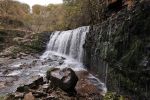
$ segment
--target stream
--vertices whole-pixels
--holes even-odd
[[[9,59],[1,58],[0,61],[0,94],[6,94],[11,93],[16,91],[17,87],[29,84],[33,82],[35,80],[41,77],[45,77],[46,71],[51,68],[53,67],[64,68],[68,67],[72,68],[75,72],[82,71],[87,71],[85,66],[82,63],[84,53],[83,46],[86,36],[86,34],[89,30],[89,26],[84,26],[86,27],[81,27],[73,30],[63,31],[57,31],[52,33],[49,43],[47,44],[47,48],[43,54],[44,55],[38,56],[39,55],[34,56],[32,55],[24,56],[20,58],[14,59]],[[99,89],[104,95],[107,91],[107,89],[104,83],[102,83],[99,79],[95,77],[91,74],[88,74],[87,79]]]

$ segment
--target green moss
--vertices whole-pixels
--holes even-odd
[[[103,100],[126,100],[127,98],[125,96],[119,95],[115,92],[108,92],[105,96]]]
[[[131,44],[131,48],[126,52],[128,53],[124,54],[125,55],[121,58],[120,62],[125,66],[129,66],[130,65],[131,67],[132,63],[134,66],[137,62],[136,63],[137,60],[136,59],[139,59],[139,55],[140,51],[139,52],[141,45],[141,41],[135,38],[135,41],[134,39],[132,43]],[[140,60],[138,60],[138,61],[139,61]]]
[[[0,100],[5,100],[5,96],[0,96]]]
[[[49,37],[48,35],[46,38],[46,34],[42,33],[37,33],[32,35],[32,39],[28,39],[31,40],[26,43],[22,43],[19,45],[22,49],[23,51],[27,51],[31,53],[39,53],[43,51],[44,49],[45,51],[45,47],[46,43],[45,42],[47,37]]]

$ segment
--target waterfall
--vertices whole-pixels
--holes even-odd
[[[53,32],[51,36],[50,35],[50,40],[47,46],[46,52],[42,55],[46,58],[47,56],[48,58],[49,52],[52,52],[50,51],[58,53],[65,55],[66,55],[77,60],[77,61],[82,62],[83,58],[83,44],[85,43],[86,33],[89,32],[89,26],[83,26],[85,27],[80,27],[76,29],[72,30],[64,31],[59,31]]]
[[[107,91],[107,89],[104,83],[102,83],[99,79],[95,77],[87,71],[86,67],[82,63],[84,51],[83,49],[83,45],[84,45],[87,32],[89,32],[89,26],[83,26],[85,27],[80,27],[76,29],[72,30],[64,31],[58,31],[54,32],[51,34],[49,42],[48,42],[46,50],[42,56],[40,56],[40,59],[35,58],[31,56],[31,55],[22,59],[18,59],[14,62],[10,64],[8,64],[8,68],[12,69],[14,70],[11,70],[7,73],[6,74],[0,73],[1,76],[4,76],[2,80],[2,82],[8,81],[5,79],[7,75],[8,78],[14,76],[14,80],[11,85],[3,89],[0,93],[6,93],[14,91],[16,91],[17,87],[28,84],[31,84],[32,81],[40,76],[45,77],[45,73],[51,68],[59,68],[61,69],[66,68],[70,68],[74,70],[79,76],[81,73],[81,77],[78,77],[85,80],[86,80],[87,84],[89,84],[95,87],[95,88],[101,95],[105,95]],[[87,88],[85,87],[80,87],[79,85],[79,88]],[[17,75],[17,80],[16,78]]]

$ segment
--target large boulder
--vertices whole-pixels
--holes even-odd
[[[78,81],[78,78],[74,71],[70,68],[66,68],[62,69],[58,68],[54,68],[47,71],[47,80],[50,80],[51,81],[51,85],[57,87],[61,88],[63,90],[69,94],[70,95],[75,95],[76,93],[75,87]]]

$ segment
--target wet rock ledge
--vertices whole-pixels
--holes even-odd
[[[102,90],[97,90],[97,89],[94,85],[89,82],[87,76],[89,76],[89,73],[86,71],[80,71],[76,72],[74,71],[70,68],[62,68],[64,69],[56,68],[51,68],[47,71],[46,76],[47,77],[41,77],[36,80],[30,84],[18,87],[15,93],[8,95],[8,97],[4,100],[101,100],[102,98]]]

